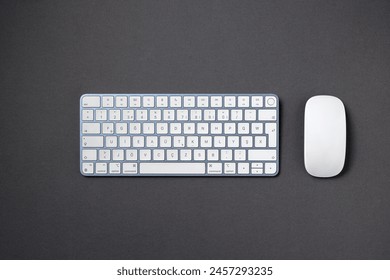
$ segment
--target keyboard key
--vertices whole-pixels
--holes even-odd
[[[150,120],[153,121],[160,121],[161,119],[161,110],[150,110]]]
[[[251,136],[244,136],[242,137],[241,138],[241,147],[252,147],[253,145],[253,137]]]
[[[180,150],[180,160],[183,161],[190,161],[192,158],[192,151],[190,150]]]
[[[115,100],[116,106],[116,107],[121,108],[127,107],[128,101],[127,96],[116,96]]]
[[[141,132],[141,124],[139,123],[131,123],[129,127],[129,130],[130,134],[140,134]]]
[[[202,108],[210,106],[209,105],[209,103],[208,96],[198,96],[197,99],[197,106]]]
[[[226,137],[224,136],[215,136],[214,139],[214,147],[219,147],[217,148],[224,147],[226,146]]]
[[[148,111],[146,110],[137,110],[136,115],[136,120],[139,121],[143,121],[148,119]]]
[[[167,160],[175,161],[178,160],[178,150],[167,150]]]
[[[236,121],[241,121],[243,118],[243,110],[232,110],[231,113],[231,120]]]
[[[229,119],[229,111],[227,110],[217,110],[217,115],[218,121],[228,121]]]
[[[208,163],[208,168],[207,172],[210,174],[222,174],[222,163]]]
[[[263,149],[259,150],[248,150],[248,160],[253,161],[271,161],[276,160],[276,150],[270,150]]]
[[[85,147],[103,147],[103,137],[101,136],[83,136],[82,139],[82,146]]]
[[[263,97],[261,96],[252,96],[251,100],[252,104],[252,107],[256,108],[261,107],[263,107]]]
[[[126,150],[126,160],[129,161],[136,161],[138,159],[138,155],[137,150],[133,149],[129,150]]]
[[[176,147],[181,148],[185,147],[185,137],[183,136],[174,136],[173,139],[173,146]]]
[[[134,136],[132,140],[133,140],[133,147],[144,147],[145,143],[144,138],[143,136]]]
[[[123,161],[124,159],[124,151],[122,150],[114,150],[112,151],[113,155],[113,160],[116,161]]]
[[[173,134],[181,134],[181,123],[171,123],[170,126],[170,133]]]
[[[239,96],[238,99],[238,107],[249,107],[250,99],[249,101],[249,96]]]
[[[249,174],[249,163],[238,163],[238,174]]]
[[[214,149],[212,150],[207,150],[207,160],[210,161],[218,161],[219,159],[219,151]]]
[[[157,147],[158,143],[158,139],[157,136],[147,136],[146,139],[146,147]]]
[[[265,163],[265,174],[275,174],[276,172],[276,163]]]
[[[97,159],[97,150],[84,150],[86,149],[82,150],[82,159],[86,161],[93,161]]]
[[[222,123],[211,123],[210,126],[210,133],[213,134],[222,134]]]
[[[205,150],[194,150],[194,160],[197,161],[204,161],[205,159]]]
[[[256,110],[245,110],[245,121],[252,121],[256,120]]]
[[[204,113],[204,120],[207,121],[214,121],[216,117],[215,112],[215,110],[205,110]]]
[[[238,136],[229,136],[228,139],[228,147],[239,147],[240,139]]]
[[[151,160],[151,150],[140,150],[139,155],[140,153],[140,160],[143,161],[147,161]]]
[[[100,97],[98,96],[84,96],[82,100],[82,106],[85,107],[91,108],[96,107],[100,107]]]
[[[84,174],[93,174],[94,172],[94,167],[93,163],[83,163],[82,165],[82,169]]]
[[[200,110],[191,110],[190,113],[190,117],[191,121],[201,121],[202,119],[202,111]]]
[[[236,132],[236,124],[234,123],[225,123],[224,126],[224,130],[225,134],[235,134]]]
[[[140,173],[143,174],[185,174],[189,175],[194,174],[205,174],[205,164],[203,163],[186,163],[178,162],[176,163],[140,163]]]
[[[109,173],[114,174],[119,174],[121,171],[121,164],[119,163],[109,163]]]
[[[136,174],[137,172],[137,163],[123,163],[123,173],[126,174]]]
[[[107,136],[106,139],[106,147],[117,147],[117,137],[115,136]]]
[[[252,123],[251,126],[251,133],[254,134],[263,134],[263,124],[261,123]]]
[[[269,142],[268,143],[269,147],[276,147],[277,138],[276,133],[277,135],[276,128],[276,123],[266,123],[265,126],[265,131],[268,135]]]
[[[187,137],[187,147],[194,148],[194,147],[198,147],[199,143],[198,136],[189,136],[191,137]]]
[[[246,150],[235,150],[234,153],[234,160],[237,161],[245,161],[246,159]]]
[[[187,121],[188,119],[188,110],[177,110],[177,115],[176,119],[180,121]]]
[[[120,136],[119,139],[119,147],[130,147],[131,142],[130,144],[131,139],[130,141],[130,136]]]
[[[236,164],[234,163],[228,162],[230,163],[224,163],[224,173],[227,174],[235,174],[236,172]]]
[[[107,161],[111,160],[111,151],[109,150],[99,150],[99,160],[103,161]]]
[[[97,110],[95,111],[96,113],[96,120],[99,121],[106,121],[107,119],[107,110]]]
[[[224,99],[224,106],[228,108],[232,107],[236,107],[236,97],[234,96],[225,96]]]
[[[273,96],[266,96],[265,99],[265,107],[276,107],[277,103],[277,101],[275,97]]]
[[[154,123],[143,123],[143,133],[146,134],[154,134],[155,130]]]
[[[209,124],[207,123],[198,123],[197,126],[197,133],[200,134],[208,134],[209,132],[209,126],[208,128]]]
[[[156,96],[157,103],[157,107],[161,107],[165,108],[168,107],[168,96],[158,96],[157,98]]]
[[[184,130],[184,134],[194,134],[195,132],[195,123],[184,123],[183,126]]]
[[[177,107],[181,107],[181,96],[170,96],[170,107],[177,108]]]
[[[262,121],[275,121],[277,119],[276,116],[276,110],[259,110],[259,120]]]
[[[257,147],[266,147],[266,137],[264,136],[255,136],[254,146]]]
[[[212,145],[212,137],[208,136],[203,136],[199,139],[201,139],[201,147],[211,147]]]
[[[251,173],[256,175],[263,174],[263,169],[253,169],[252,167],[251,172]]]
[[[109,110],[109,120],[120,120],[121,118],[120,114],[120,110]]]
[[[116,126],[115,131],[117,134],[127,134],[128,130],[127,123],[117,123],[114,125]]]
[[[82,110],[82,120],[91,121],[93,120],[93,110]]]
[[[224,161],[229,161],[233,160],[233,151],[231,150],[221,150],[221,160]]]
[[[122,112],[123,118],[121,119],[125,120],[128,120],[133,121],[135,118],[134,114],[134,110],[123,110]]]
[[[195,107],[195,96],[185,96],[184,99],[184,107],[188,107],[191,108]]]
[[[114,107],[114,97],[112,96],[104,96],[102,97],[103,103],[103,107],[107,107],[111,108]]]
[[[258,163],[254,162],[256,163],[251,163],[251,165],[252,169],[256,168],[261,169],[263,169],[263,163]]]
[[[167,134],[168,132],[168,123],[157,123],[157,134]]]
[[[106,174],[107,172],[107,163],[96,163],[96,173],[99,174]]]
[[[143,107],[148,108],[154,107],[154,96],[144,96],[142,101]]]
[[[249,123],[238,123],[238,129],[237,133],[240,134],[249,134],[250,132],[249,127]]]
[[[141,107],[141,97],[139,96],[130,96],[130,98],[129,103],[130,107],[134,108],[138,108]]]
[[[170,147],[171,147],[172,143],[171,136],[162,136],[164,137],[160,137],[160,147],[165,147],[163,148]]]
[[[216,108],[218,108],[222,107],[222,96],[211,96],[211,107]]]
[[[175,120],[175,114],[174,110],[164,110],[163,113],[163,117],[164,121],[170,121]]]
[[[100,123],[83,123],[82,126],[82,130],[83,134],[100,134]]]
[[[156,149],[158,150],[153,150],[153,160],[158,161],[163,161],[165,158],[165,151],[160,149]]]

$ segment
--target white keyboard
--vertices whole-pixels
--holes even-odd
[[[279,100],[275,94],[86,94],[80,97],[80,166],[81,174],[87,176],[276,176],[279,170]]]

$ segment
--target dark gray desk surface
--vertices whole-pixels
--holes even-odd
[[[269,1],[6,1],[0,1],[0,117],[1,121],[0,138],[0,258],[5,259],[236,259],[390,259],[390,253],[390,16],[390,1]],[[84,178],[79,173],[79,96],[86,92],[275,92],[281,99],[281,172],[277,178]],[[332,94],[341,98],[347,107],[349,140],[347,165],[343,174],[333,179],[314,179],[306,173],[303,164],[303,113],[305,100],[317,94]]]

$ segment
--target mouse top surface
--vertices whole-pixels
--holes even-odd
[[[346,150],[346,117],[344,104],[339,98],[328,95],[320,95],[310,98],[307,102],[305,108],[304,141],[304,161],[307,172],[311,175],[317,177],[332,177],[338,175],[342,170],[344,166]]]

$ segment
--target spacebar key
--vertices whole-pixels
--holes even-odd
[[[140,166],[140,174],[170,174],[174,175],[175,174],[205,174],[205,164],[203,163],[183,163],[179,162],[181,163],[141,163]]]

